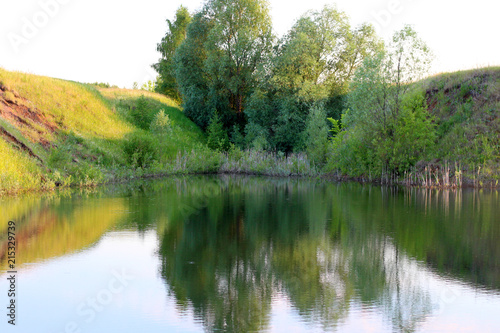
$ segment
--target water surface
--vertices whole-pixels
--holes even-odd
[[[191,332],[216,331],[239,332],[458,332],[496,332],[500,326],[500,198],[497,190],[405,190],[348,183],[340,184],[318,181],[225,176],[175,178],[86,190],[1,199],[0,250],[0,301],[7,306],[6,221],[16,220],[18,286],[17,326],[13,329],[2,313],[1,332]]]

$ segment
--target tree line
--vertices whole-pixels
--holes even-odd
[[[332,168],[350,168],[363,159],[362,173],[379,162],[385,167],[399,164],[391,153],[408,154],[408,147],[395,147],[398,136],[409,142],[416,138],[404,134],[419,129],[419,135],[433,134],[422,96],[407,97],[408,84],[425,74],[430,62],[430,52],[409,25],[396,33],[391,43],[384,43],[377,35],[372,25],[366,23],[355,27],[351,26],[348,16],[334,6],[326,6],[320,10],[305,12],[282,38],[277,38],[273,33],[268,3],[263,0],[209,0],[202,9],[192,14],[183,5],[178,9],[173,20],[167,20],[168,30],[157,47],[162,56],[153,67],[159,74],[155,90],[182,102],[185,114],[203,129],[219,135],[212,147],[225,150],[231,141],[235,146],[286,152],[307,151],[310,158],[322,166],[328,162],[328,157],[334,161]],[[359,152],[353,147],[360,142],[373,152]],[[421,151],[431,139],[432,135],[425,139]],[[374,149],[380,146],[386,147],[381,151]],[[352,155],[346,155],[346,146]],[[328,138],[334,137],[332,144]]]

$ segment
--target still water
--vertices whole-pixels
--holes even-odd
[[[319,181],[241,177],[195,177],[191,176],[101,188],[0,199],[0,252],[0,332],[213,332],[499,332],[500,326],[500,192],[493,190],[407,190],[347,183],[339,184]],[[15,327],[7,323],[7,220],[16,221],[17,306]]]

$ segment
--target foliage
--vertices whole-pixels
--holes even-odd
[[[202,10],[195,15],[187,30],[187,37],[177,50],[175,56],[176,78],[183,98],[186,115],[202,128],[206,128],[210,115],[214,109],[218,111],[225,128],[229,129],[236,123],[241,126],[245,124],[244,108],[254,86],[256,69],[263,62],[270,51],[272,38],[270,17],[267,3],[262,0],[240,0],[236,1],[218,0],[211,0],[206,3]]]
[[[320,166],[324,165],[326,161],[326,152],[328,140],[328,127],[326,121],[326,115],[324,105],[316,105],[311,108],[307,120],[305,133],[305,145],[307,154],[310,160]]]
[[[150,124],[152,120],[152,117],[149,105],[148,106],[148,101],[144,95],[141,95],[137,100],[135,105],[132,109],[131,115],[132,115],[134,124],[143,129],[148,129]]]
[[[209,81],[207,76],[204,71],[204,64],[206,60],[206,55],[205,44],[210,26],[210,21],[201,13],[196,13],[193,18],[187,29],[187,35],[185,40],[176,50],[174,58],[175,70],[175,77],[177,81],[179,91],[182,97],[184,111],[185,115],[204,130],[208,125],[213,108],[210,107],[209,98]]]
[[[272,26],[267,2],[260,0],[240,0],[236,1],[220,0],[213,0],[208,2],[206,10],[213,23],[207,37],[207,42],[205,46],[207,50],[207,58],[205,64],[205,69],[212,82],[218,110],[223,111],[235,116],[237,123],[242,124],[244,106],[254,84],[254,74],[256,69],[264,60],[271,50],[272,34]]]
[[[223,128],[223,125],[221,121],[220,117],[217,112],[214,112],[209,125],[207,129],[207,146],[211,149],[218,151],[227,151],[229,148],[229,139],[227,133]]]
[[[243,148],[245,145],[245,139],[238,125],[235,124],[233,127],[231,134],[231,142],[236,146],[240,148]]]
[[[172,122],[168,114],[166,114],[164,109],[161,109],[155,116],[150,126],[150,130],[155,133],[166,133],[171,132],[172,128]]]
[[[176,10],[175,19],[173,22],[167,19],[168,31],[157,46],[157,50],[162,56],[157,63],[153,64],[152,67],[160,74],[156,85],[149,87],[153,90],[146,89],[150,91],[155,91],[166,95],[177,101],[181,98],[176,80],[176,75],[174,65],[174,59],[175,51],[186,37],[187,28],[192,18],[186,7],[181,6]]]
[[[351,30],[346,14],[333,7],[326,6],[319,12],[309,12],[298,20],[287,35],[275,46],[275,54],[269,61],[268,66],[262,68],[261,78],[250,100],[246,113],[248,117],[248,132],[255,136],[251,131],[257,128],[267,128],[272,130],[265,136],[274,149],[284,151],[303,150],[305,145],[303,132],[306,128],[306,120],[312,106],[319,101],[323,102],[327,117],[339,117],[347,89],[347,85],[356,67],[360,65],[363,58],[381,49],[382,45],[376,36],[372,27],[366,24]]]
[[[153,174],[166,173],[168,163],[180,153],[200,148],[205,142],[203,132],[185,116],[176,103],[165,96],[144,91],[113,88],[104,88],[22,73],[10,72],[0,69],[1,90],[15,87],[19,105],[5,107],[7,111],[20,118],[0,119],[0,128],[11,136],[13,141],[0,137],[0,194],[59,186],[93,186],[107,181]],[[30,107],[30,114],[39,117],[41,123],[35,123],[19,110],[25,107]]]
[[[128,137],[124,142],[123,148],[128,162],[133,168],[138,167],[142,168],[146,168],[150,166],[153,161],[157,156],[157,152],[154,146],[153,139],[148,135],[144,133],[137,132]]]
[[[334,139],[330,161],[330,168],[338,168],[344,173],[356,176],[367,174],[381,175],[386,172],[400,174],[410,169],[425,153],[435,140],[434,127],[428,113],[424,93],[416,91],[409,92],[410,83],[423,75],[429,66],[431,57],[427,47],[410,27],[406,26],[400,31],[396,32],[392,41],[386,51],[365,59],[364,63],[356,72],[348,99],[349,109],[342,118],[343,131]]]
[[[102,82],[96,82],[91,84],[93,85],[100,88],[109,88],[112,86],[108,83]]]
[[[141,87],[141,90],[145,90],[151,92],[155,92],[156,90],[156,82],[152,81],[153,80],[148,80],[148,81],[144,83]]]
[[[436,137],[435,132],[434,118],[429,115],[424,95],[418,91],[410,91],[403,96],[401,113],[395,126],[393,150],[389,154],[390,156],[389,169],[399,173],[409,170],[413,166],[421,159],[427,156],[430,148],[434,145]]]

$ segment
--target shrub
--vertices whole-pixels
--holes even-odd
[[[167,115],[163,109],[161,109],[155,116],[152,122],[151,121],[150,129],[152,132],[159,133],[164,133],[171,132],[173,123],[170,118],[168,114]]]
[[[150,115],[148,114],[149,108],[148,102],[144,96],[145,95],[141,95],[137,100],[135,107],[132,108],[132,115],[134,123],[139,127],[146,130],[149,129],[149,128],[151,121]]]
[[[138,167],[145,168],[151,165],[151,164],[155,159],[157,154],[156,150],[154,146],[154,142],[152,138],[144,134],[140,133],[135,133],[128,138],[124,143],[124,151],[127,158],[127,162],[133,167]]]
[[[226,151],[230,148],[229,141],[227,133],[224,129],[220,117],[216,110],[210,120],[210,122],[207,131],[208,136],[207,141],[207,146],[211,149],[219,151]]]
[[[240,130],[238,126],[239,125],[234,124],[233,129],[231,135],[231,140],[234,145],[240,148],[243,148],[245,145],[245,139]]]
[[[435,138],[435,125],[432,123],[433,119],[429,114],[425,102],[425,98],[422,92],[413,91],[408,93],[403,97],[402,106],[402,111],[395,126],[394,137],[394,143],[391,150],[387,153],[390,157],[389,164],[390,169],[400,173],[411,168],[419,160],[425,157],[429,149],[433,146]]]
[[[307,119],[306,128],[304,132],[307,154],[310,160],[320,166],[324,165],[326,158],[326,150],[328,139],[328,129],[326,121],[326,113],[323,105],[317,105],[311,108],[309,115]]]

